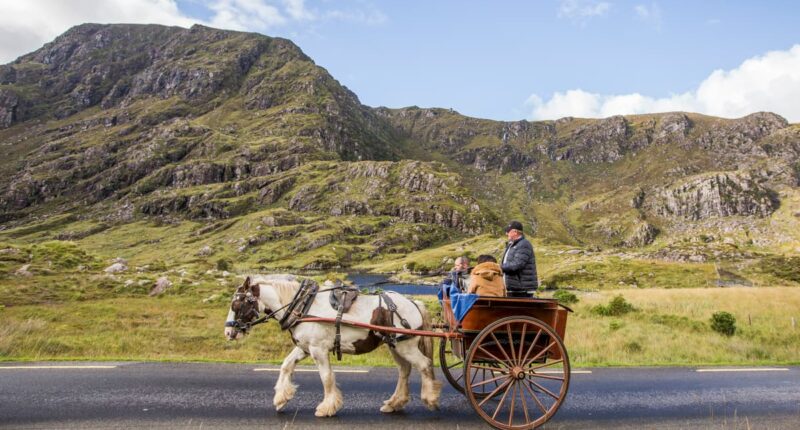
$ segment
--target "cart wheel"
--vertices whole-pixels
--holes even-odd
[[[570,378],[569,360],[562,340],[550,326],[535,318],[520,316],[502,318],[490,324],[481,331],[473,341],[465,359],[465,371],[471,387],[466,394],[474,410],[488,423],[497,429],[532,429],[545,423],[554,415],[566,397]],[[473,393],[483,386],[493,387],[486,396],[478,396]]]
[[[463,339],[449,339],[441,338],[439,348],[440,366],[445,377],[452,387],[464,395],[464,373],[465,367],[463,358],[466,354],[465,347]],[[482,385],[474,390],[473,394],[477,397],[482,398],[489,394],[496,385]],[[494,371],[481,369],[481,372],[487,373],[486,377],[492,377],[496,375]]]

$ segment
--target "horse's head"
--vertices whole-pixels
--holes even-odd
[[[259,307],[260,285],[256,283],[252,283],[251,278],[247,277],[242,285],[238,287],[233,296],[228,317],[225,326],[225,334],[228,340],[236,340],[242,338],[248,331],[251,323],[259,317]]]

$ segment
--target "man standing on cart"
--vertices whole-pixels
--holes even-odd
[[[501,266],[504,277],[508,297],[532,297],[538,287],[538,279],[534,253],[532,245],[524,236],[523,231],[523,225],[518,221],[511,221],[505,229],[508,241],[501,262]]]

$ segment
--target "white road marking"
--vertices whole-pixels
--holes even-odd
[[[44,369],[112,369],[118,367],[115,365],[54,365],[50,366],[0,366],[0,370],[28,370],[35,369],[33,370]]]
[[[334,369],[334,373],[355,373],[360,374],[369,373],[369,370],[357,369]],[[259,372],[260,371],[275,372],[279,372],[281,368],[256,368],[252,370]],[[318,369],[297,369],[296,367],[295,372],[318,372]]]
[[[554,370],[546,370],[542,371],[536,371],[536,373],[549,374],[560,374],[564,373],[562,371]],[[587,370],[573,370],[569,372],[571,373],[569,374],[591,374],[592,372],[593,371]]]
[[[696,369],[696,372],[760,372],[783,371],[789,371],[789,368],[706,368],[704,369]]]

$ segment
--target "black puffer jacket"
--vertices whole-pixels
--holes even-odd
[[[531,244],[524,236],[512,243],[507,244],[506,249],[501,260],[505,262],[501,264],[504,275],[507,291],[511,292],[516,291],[528,291],[538,289],[538,278],[533,248]]]

